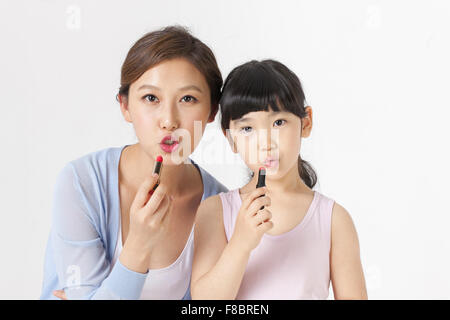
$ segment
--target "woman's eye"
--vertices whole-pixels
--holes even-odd
[[[182,99],[183,102],[187,102],[187,103],[191,102],[195,102],[198,100],[195,97],[187,95],[188,96],[184,96]]]
[[[274,122],[275,126],[281,126],[286,123],[286,120],[280,119],[278,120],[277,120]]]
[[[143,98],[148,101],[151,102],[155,102],[159,99],[157,97],[151,94],[147,95],[146,94]]]

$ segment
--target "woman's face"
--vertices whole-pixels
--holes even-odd
[[[128,101],[121,103],[122,112],[127,121],[133,123],[134,128],[141,147],[148,156],[154,159],[159,155],[163,156],[165,165],[178,164],[184,161],[193,151],[199,142],[207,123],[213,121],[215,114],[211,114],[211,97],[209,87],[204,76],[193,64],[182,58],[178,58],[164,61],[146,71],[139,79],[132,83],[129,89]]]
[[[302,131],[302,122],[299,117],[289,112],[275,112],[269,109],[269,111],[263,111],[251,112],[238,119],[230,121],[230,133],[235,145],[235,151],[239,153],[246,164],[253,172],[257,173],[260,167],[265,167],[268,178],[283,177],[294,165],[297,169],[297,163],[301,145],[301,137],[309,136],[310,126],[309,116],[305,118],[305,122],[309,125],[306,129]],[[310,107],[308,111],[310,114]]]

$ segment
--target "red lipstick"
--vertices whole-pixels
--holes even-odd
[[[163,160],[162,156],[158,156],[156,160],[153,172],[153,174],[158,174],[158,179],[156,183],[152,189],[149,193],[152,195],[160,183],[160,179],[162,168],[162,164]]]

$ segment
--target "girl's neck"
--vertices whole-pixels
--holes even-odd
[[[270,193],[273,194],[279,195],[297,193],[306,193],[310,194],[312,191],[303,181],[300,177],[298,171],[297,165],[295,165],[287,172],[282,177],[278,177],[275,179],[270,176],[270,174],[266,175],[265,183]],[[255,189],[258,179],[258,172],[255,173],[250,182],[242,188],[243,193],[250,192]]]

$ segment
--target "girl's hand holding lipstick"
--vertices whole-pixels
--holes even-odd
[[[266,187],[260,187],[250,193],[242,203],[236,222],[233,234],[230,240],[230,244],[244,250],[249,253],[255,248],[257,247],[264,233],[271,229],[274,223],[270,220],[272,216],[271,212],[267,208],[271,202],[270,197],[263,195],[268,192]],[[264,206],[264,209],[259,209]]]
[[[160,184],[155,190],[155,185],[157,185],[159,180],[159,175],[155,174],[151,177],[146,178],[139,188],[130,209],[130,217],[129,232],[121,253],[119,259],[122,264],[131,270],[142,273],[147,273],[151,254],[155,247],[167,233],[167,214],[170,210],[173,201],[172,197],[167,194],[167,188],[164,184]]]

